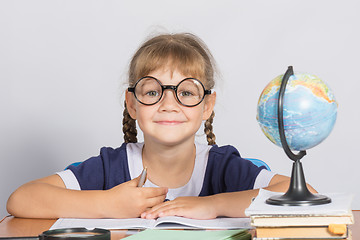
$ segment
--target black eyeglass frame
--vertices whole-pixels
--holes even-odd
[[[170,89],[174,90],[177,101],[182,105],[188,107],[194,107],[198,105],[204,100],[205,96],[211,94],[211,90],[206,90],[204,86],[201,81],[195,78],[186,78],[180,81],[176,86],[174,85],[163,85],[157,78],[150,76],[146,76],[141,78],[135,83],[134,87],[130,87],[129,86],[128,91],[134,93],[134,95],[137,101],[142,104],[148,106],[153,105],[159,102],[162,98],[165,90]],[[194,80],[200,83],[204,91],[204,94],[202,98],[197,104],[193,105],[187,105],[182,103],[178,97],[177,90],[179,85],[186,80]],[[138,83],[145,78],[149,78],[153,79],[157,81],[161,87],[162,91],[161,90],[161,95],[157,101],[153,103],[149,104],[141,102],[137,97],[135,91],[135,89]]]

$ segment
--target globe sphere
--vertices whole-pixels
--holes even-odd
[[[332,91],[326,83],[314,75],[303,73],[295,73],[289,77],[283,100],[283,117],[285,134],[286,140],[291,150],[300,151],[309,149],[319,144],[328,137],[333,128],[336,121],[338,104]],[[278,122],[278,100],[280,87],[283,75],[280,75],[274,79],[265,87],[260,96],[257,107],[257,120],[263,132],[270,141],[279,146],[282,147],[279,135]]]

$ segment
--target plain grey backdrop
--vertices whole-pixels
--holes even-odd
[[[323,143],[307,151],[307,156],[302,160],[307,181],[321,193],[334,192],[354,193],[353,209],[360,209],[359,138],[360,134],[359,121],[360,116],[359,99],[360,13],[360,2],[355,0],[331,1],[298,0],[230,1],[189,0],[175,1],[158,0],[146,1],[104,1],[74,0],[55,1],[43,0],[0,0],[0,152],[1,156],[0,175],[0,216],[6,216],[6,202],[11,192],[25,182],[52,174],[63,169],[70,163],[84,160],[98,154],[102,146],[118,147],[123,142],[122,129],[122,116],[126,74],[129,61],[136,48],[150,35],[163,32],[190,32],[196,34],[206,42],[217,61],[220,73],[216,87],[217,94],[216,115],[214,122],[214,131],[219,145],[231,144],[237,147],[243,156],[263,159],[278,173],[290,175],[292,163],[281,149],[269,141],[261,131],[256,120],[256,105],[261,92],[268,82],[277,76],[284,73],[289,65],[293,65],[295,71],[315,74],[328,83],[333,90],[339,104],[337,123],[331,134]],[[205,142],[205,136],[200,132],[197,140]]]

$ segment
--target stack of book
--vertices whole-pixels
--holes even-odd
[[[269,197],[280,194],[261,189],[258,195],[245,212],[251,219],[251,224],[256,230],[256,235],[255,239],[259,240],[272,239],[351,239],[351,233],[347,226],[354,223],[354,219],[351,208],[352,195],[344,194],[324,194],[333,199],[331,203],[322,205],[306,206],[277,206],[264,203]]]

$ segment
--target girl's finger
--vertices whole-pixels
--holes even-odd
[[[164,187],[145,187],[140,190],[143,191],[145,197],[147,198],[151,198],[153,197],[166,195],[168,191],[168,189]]]
[[[164,211],[159,212],[158,217],[171,216],[185,216],[184,211],[184,209],[180,207],[175,207],[173,208],[164,210]]]
[[[148,209],[151,210],[151,208],[164,202],[166,195],[161,195],[159,196],[154,197],[150,198],[149,197],[146,201],[146,205],[150,208]]]
[[[182,207],[176,204],[168,203],[165,202],[164,204],[158,205],[153,208],[149,211],[148,211],[143,214],[142,215],[143,218],[151,219],[155,218],[160,217],[161,213],[162,213],[166,212],[172,209],[180,208]]]

